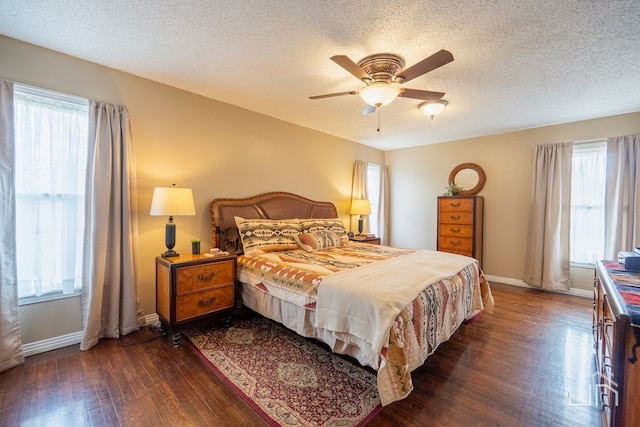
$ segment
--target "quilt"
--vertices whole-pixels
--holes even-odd
[[[426,283],[416,287],[414,296],[398,314],[393,314],[390,325],[385,325],[382,336],[345,336],[333,331],[340,340],[349,340],[359,348],[370,347],[373,341],[377,342],[382,339],[378,357],[363,356],[359,361],[377,370],[378,387],[383,405],[405,398],[413,389],[410,372],[423,364],[427,357],[435,351],[439,344],[448,340],[464,320],[481,310],[492,311],[493,301],[489,287],[476,262],[463,256],[467,261],[445,273],[439,273]],[[285,301],[315,312],[318,305],[322,306],[322,301],[318,302],[319,289],[327,278],[342,272],[368,266],[380,261],[387,261],[406,256],[414,256],[417,251],[351,242],[346,246],[313,252],[306,252],[302,250],[286,250],[239,257],[239,281]]]

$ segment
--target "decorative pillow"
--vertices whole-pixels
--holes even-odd
[[[295,236],[295,240],[303,250],[310,252],[327,249],[335,247],[340,247],[344,246],[344,243],[340,237],[335,233],[331,231],[313,231],[315,232],[300,233]]]
[[[235,219],[243,246],[245,255],[254,255],[259,253],[298,249],[298,244],[295,238],[301,231],[298,219],[284,219],[280,220],[268,219],[246,219],[236,216]]]
[[[310,219],[301,219],[300,222],[301,231],[306,233],[320,231],[331,231],[338,235],[343,241],[348,242],[348,235],[343,222],[338,218],[312,218]]]

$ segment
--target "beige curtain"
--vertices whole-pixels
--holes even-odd
[[[17,273],[15,223],[15,162],[13,90],[13,83],[0,79],[0,372],[4,371],[24,362],[18,308],[17,285]]]
[[[387,167],[384,165],[380,165],[380,192],[379,199],[378,222],[378,231],[382,246],[383,245],[389,245],[390,241],[389,224],[388,218],[389,216],[389,187]]]
[[[573,142],[537,146],[534,163],[534,173],[531,194],[527,248],[525,261],[524,282],[530,285],[551,290],[570,290],[570,233],[571,187]]]
[[[367,172],[368,166],[367,162],[360,160],[355,160],[352,182],[352,190],[351,197],[352,201],[355,199],[368,199],[367,178]],[[363,232],[369,232],[369,225],[368,216],[365,215],[363,225]],[[351,225],[353,230],[357,230],[357,224],[354,228],[352,217]],[[357,218],[356,219],[356,225],[357,223]]]
[[[618,251],[631,251],[640,244],[640,165],[640,134],[607,138],[607,155],[605,201],[605,247],[604,258],[617,260]]]
[[[128,111],[125,107],[92,101],[90,109],[89,133],[90,137],[85,214],[85,228],[83,278],[83,334],[80,349],[87,350],[96,344],[101,337],[116,338],[138,329],[143,322],[143,315],[137,287],[135,266],[137,253],[137,221],[134,211],[136,204],[135,164]]]

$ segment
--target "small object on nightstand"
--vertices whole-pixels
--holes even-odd
[[[156,311],[160,319],[162,330],[172,334],[174,346],[179,346],[182,331],[217,320],[224,319],[227,324],[231,324],[236,306],[237,294],[235,279],[236,271],[236,256],[225,254],[215,255],[207,253],[203,255],[194,255],[190,257],[156,258]]]

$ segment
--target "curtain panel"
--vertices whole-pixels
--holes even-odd
[[[85,227],[83,275],[83,334],[80,349],[87,350],[96,344],[100,338],[117,338],[138,329],[144,322],[141,302],[137,287],[137,277],[135,269],[137,253],[137,221],[134,211],[136,200],[135,166],[128,110],[124,107],[92,100],[90,108],[89,133],[90,138],[85,206]]]
[[[570,290],[570,226],[572,163],[573,142],[537,146],[534,161],[526,255],[523,281],[532,286],[552,290]]]
[[[605,246],[604,255],[605,259],[617,259],[618,251],[631,251],[640,244],[640,165],[640,134],[607,138],[607,155],[605,201]]]
[[[11,368],[24,362],[18,308],[16,247],[15,224],[15,145],[13,95],[13,83],[8,81],[0,80],[0,372]]]

